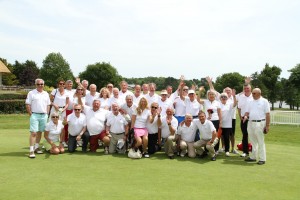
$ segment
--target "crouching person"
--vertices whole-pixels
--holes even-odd
[[[194,141],[197,129],[197,127],[193,121],[193,116],[190,114],[186,114],[185,117],[184,123],[180,126],[179,127],[177,133],[180,149],[181,153],[180,154],[181,157],[184,157],[188,151],[188,156],[192,158],[196,157],[196,155],[194,145]]]
[[[64,126],[61,120],[59,120],[59,115],[56,111],[51,114],[51,118],[47,125],[46,125],[44,134],[45,140],[43,143],[45,149],[51,153],[56,155],[60,153],[64,153],[64,147],[62,143],[63,141],[64,143]]]
[[[83,152],[87,152],[87,147],[89,139],[89,136],[87,131],[86,133],[87,127],[86,117],[82,112],[81,114],[82,109],[81,105],[75,103],[74,108],[74,112],[71,113],[73,114],[68,115],[66,121],[64,121],[64,125],[68,124],[68,131],[69,135],[68,146],[68,151],[71,153],[75,151],[77,147],[77,141],[80,141],[82,138],[83,143],[82,144],[82,150]]]
[[[161,139],[165,141],[164,146],[165,153],[167,154],[170,159],[174,159],[174,152],[176,148],[176,140],[175,135],[178,125],[178,120],[173,116],[174,110],[171,106],[166,109],[166,113],[167,115],[161,118],[160,115],[160,113],[158,113],[158,117],[157,121],[158,127],[162,128],[161,129],[161,133],[158,133],[158,143],[161,144]]]
[[[194,119],[194,121],[193,121],[197,126],[200,132],[201,138],[200,136],[200,140],[194,143],[194,146],[197,152],[200,156],[200,158],[204,158],[207,154],[204,150],[203,147],[206,147],[207,151],[208,150],[212,157],[211,160],[214,161],[216,160],[216,156],[214,148],[212,145],[216,137],[216,130],[212,122],[206,119],[206,116],[204,112],[202,111],[200,111],[198,115],[198,118],[200,119]]]
[[[112,111],[107,117],[106,128],[106,132],[111,135],[109,147],[109,153],[115,153],[117,150],[117,153],[122,153],[124,154],[126,149],[125,148],[124,144],[127,139],[128,133],[128,123],[124,116],[119,112],[119,107],[117,103],[113,103],[111,107]],[[123,140],[122,147],[123,148],[117,148],[118,141],[119,141],[119,145],[121,140]]]

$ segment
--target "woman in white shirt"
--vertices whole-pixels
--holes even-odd
[[[151,119],[151,113],[149,109],[148,108],[148,103],[146,98],[142,97],[139,102],[138,106],[134,111],[132,115],[132,118],[131,129],[134,129],[134,134],[135,142],[134,149],[136,152],[141,145],[143,146],[143,155],[145,158],[149,158],[149,155],[147,151],[148,145],[148,137],[147,122],[152,120]]]
[[[110,106],[109,104],[110,92],[108,89],[109,88],[104,87],[102,89],[101,87],[99,98],[100,96],[100,103],[101,101],[100,107],[104,109],[109,110]]]
[[[66,91],[64,87],[65,87],[65,81],[63,80],[59,80],[58,83],[58,88],[53,90],[52,90],[50,98],[52,107],[51,111],[51,115],[54,112],[58,112],[61,120],[66,116],[66,109],[68,108],[69,100],[69,92]]]
[[[78,104],[78,98],[82,98],[81,99],[82,104],[85,104],[85,91],[83,87],[79,86],[76,88],[76,92],[74,93],[73,100],[72,104],[74,105]]]
[[[51,119],[48,123],[45,128],[44,136],[45,140],[43,143],[45,149],[51,153],[56,155],[60,153],[64,153],[64,147],[62,143],[64,140],[64,133],[65,135],[64,129],[64,125],[63,125],[61,120],[59,120],[59,116],[57,112],[53,112],[51,115]]]

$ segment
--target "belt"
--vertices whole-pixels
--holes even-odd
[[[38,114],[42,115],[43,114],[47,114],[45,113],[41,113],[31,112],[34,114]]]
[[[263,120],[251,120],[251,122],[258,122],[265,121],[265,119],[261,119]]]
[[[116,133],[110,132],[112,134],[118,135],[125,134],[125,132],[120,133]]]

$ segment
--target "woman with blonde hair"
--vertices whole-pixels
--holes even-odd
[[[100,94],[99,96],[101,104],[101,108],[108,110],[109,110],[109,106],[110,108],[109,104],[110,92],[108,88],[104,87],[102,88],[101,88],[99,92]]]
[[[138,106],[134,111],[132,115],[132,119],[131,127],[134,131],[135,144],[134,145],[134,149],[136,152],[141,145],[142,145],[143,149],[143,157],[148,158],[149,158],[149,155],[147,151],[148,143],[148,131],[146,127],[148,122],[152,120],[151,113],[149,109],[148,108],[148,102],[146,98],[142,97],[139,102]]]
[[[64,153],[64,147],[62,143],[64,140],[64,136],[65,132],[64,130],[64,126],[61,120],[59,120],[59,115],[57,112],[53,112],[52,114],[51,112],[51,118],[47,125],[46,126],[44,134],[45,141],[43,143],[45,149],[51,153],[56,155],[60,153]]]

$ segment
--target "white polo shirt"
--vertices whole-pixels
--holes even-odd
[[[270,113],[270,107],[268,102],[265,98],[261,97],[259,99],[255,100],[254,99],[250,102],[249,103],[246,108],[246,112],[250,113],[249,114],[249,120],[261,120],[266,118],[266,113]]]
[[[122,101],[126,101],[126,97],[127,95],[131,95],[133,98],[134,94],[130,91],[128,90],[124,93],[121,89],[119,92],[119,97]]]
[[[62,95],[58,89],[54,89],[53,91],[52,89],[51,95],[55,96],[54,97],[53,103],[57,105],[59,107],[64,107],[66,104],[66,99],[69,98],[70,93],[66,90],[65,89],[63,94]]]
[[[136,105],[138,105],[141,98],[145,96],[142,94],[140,94],[137,98],[134,94],[133,99],[133,103]]]
[[[150,106],[153,102],[158,103],[158,102],[160,98],[160,96],[155,93],[151,96],[150,97],[150,93],[148,93],[148,94],[144,96],[147,100],[148,102],[149,108]]]
[[[110,126],[110,132],[115,133],[124,133],[125,131],[125,127],[128,123],[124,117],[119,112],[118,115],[114,115],[113,112],[110,112],[107,116],[107,126]]]
[[[182,140],[186,142],[194,142],[197,129],[197,127],[195,123],[193,122],[192,121],[189,127],[184,123],[183,125],[178,127],[178,129],[177,134],[180,135]]]
[[[144,109],[142,113],[140,114],[142,115],[138,115],[137,112],[137,110],[135,109],[132,115],[136,115],[136,118],[134,126],[136,128],[146,128],[146,124],[148,120],[150,115],[151,115],[151,113],[149,109]]]
[[[69,104],[67,110],[73,110],[73,101],[74,95],[76,91],[76,89],[73,89],[69,90],[65,89],[65,92],[66,90],[69,94],[68,93],[69,100]]]
[[[59,142],[60,140],[60,135],[62,131],[62,130],[64,127],[64,125],[63,125],[61,120],[58,120],[58,124],[56,125],[54,124],[52,120],[50,120],[47,124],[45,128],[45,131],[49,131],[49,135],[48,136],[51,141],[55,142]]]
[[[147,125],[146,125],[148,132],[148,134],[151,134],[158,133],[158,128],[157,121],[158,117],[156,115],[153,121],[153,123],[150,123],[150,121],[147,121]]]
[[[31,106],[31,112],[40,113],[47,113],[47,106],[51,104],[50,100],[49,95],[46,91],[39,92],[37,91],[39,90],[35,89],[29,92],[25,101],[25,104],[27,104]]]
[[[205,140],[209,140],[213,137],[212,136],[213,131],[217,131],[216,130],[212,122],[208,120],[205,120],[204,124],[201,123],[199,119],[194,119],[193,122],[195,123],[199,130],[201,139]]]
[[[241,109],[241,113],[240,111],[242,118],[245,115],[246,111],[247,104],[249,104],[253,99],[252,95],[251,93],[249,97],[245,96],[245,94],[243,93],[239,95],[238,100],[238,108]]]
[[[90,94],[92,93],[90,93],[85,96],[85,105],[90,106],[90,108],[93,104],[93,102],[94,100],[99,98],[99,92],[97,92],[93,95]]]
[[[184,117],[186,113],[186,106],[185,101],[183,101],[179,96],[174,99],[175,114],[173,115],[178,116]]]
[[[101,98],[97,100],[100,100],[101,105],[99,106],[102,108],[107,108],[105,107],[109,108],[110,108],[109,100],[110,102],[109,98],[103,99],[105,98]]]
[[[133,103],[131,107],[129,107],[126,102],[125,104],[121,105],[121,108],[127,112],[127,113],[130,117],[131,119],[133,112],[134,114],[134,110],[138,107],[134,104]]]
[[[111,98],[110,96],[108,103],[108,105],[110,108],[113,103],[119,104],[118,105],[119,107],[123,104],[125,103],[125,99],[118,97],[119,98],[115,98],[113,95]]]
[[[162,122],[160,129],[161,127],[161,137],[163,138],[167,138],[170,134],[169,126],[168,126],[166,118],[168,116],[165,116],[161,118],[161,122]],[[176,130],[177,130],[178,124],[178,120],[174,117],[172,117],[171,124],[172,127]],[[176,135],[176,132],[175,133]]]
[[[92,107],[86,106],[84,106],[84,112],[86,116],[87,124],[87,128],[91,136],[99,134],[105,129],[105,122],[107,118],[107,115],[109,111],[101,108],[95,112],[96,111],[93,111]]]
[[[220,107],[220,102],[216,100],[215,100],[211,102],[211,101],[206,99],[205,101],[204,99],[204,105],[206,116],[209,116],[207,111],[208,109],[212,109],[213,111],[212,116],[211,114],[211,119],[210,119],[211,121],[218,120],[219,120],[219,116],[217,111]]]
[[[68,128],[68,133],[73,136],[78,136],[82,130],[83,128],[87,126],[86,116],[82,113],[81,112],[79,117],[76,117],[75,113],[73,111],[73,113],[67,116]]]
[[[232,119],[236,119],[236,117],[237,105],[234,107],[233,107],[231,115]],[[231,97],[227,99],[227,102],[234,104],[234,100],[232,95]]]
[[[227,100],[226,104],[225,105],[221,103],[220,103],[222,115],[222,128],[232,128],[232,113],[234,108],[233,107],[233,103],[231,103],[231,102]]]
[[[167,99],[164,101],[163,102],[160,98],[158,101],[159,108],[160,107],[162,109],[161,112],[161,116],[165,116],[166,115],[166,111],[168,107],[172,107],[173,109],[173,104],[171,100]]]
[[[192,115],[193,116],[197,116],[200,110],[202,110],[202,106],[196,99],[196,97],[192,103],[190,99],[191,98],[186,97],[185,101],[186,109],[186,113],[188,113]]]

